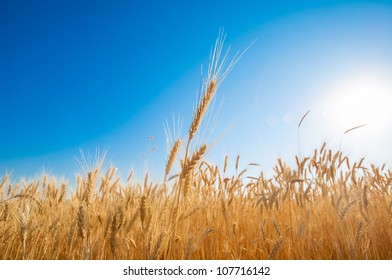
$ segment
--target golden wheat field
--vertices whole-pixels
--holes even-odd
[[[131,174],[128,178],[118,178],[115,167],[103,172],[101,162],[77,178],[76,190],[48,175],[30,182],[10,183],[8,176],[3,176],[0,188],[0,259],[6,260],[21,259],[69,259],[73,260],[144,259],[162,260],[181,259],[213,260],[272,259],[392,259],[392,171],[385,167],[368,164],[363,160],[354,163],[340,150],[333,151],[325,143],[317,148],[312,155],[305,157],[296,157],[296,165],[290,166],[278,158],[272,176],[267,177],[262,173],[258,176],[250,176],[246,168],[256,164],[250,163],[243,169],[239,168],[240,157],[226,157],[222,167],[209,164],[205,156],[209,148],[209,144],[194,145],[193,141],[218,87],[238,59],[226,63],[226,56],[221,59],[222,40],[218,40],[211,59],[210,70],[204,81],[199,101],[187,136],[174,142],[169,152],[162,182],[152,182],[147,174],[143,183],[135,182]],[[179,165],[177,172],[172,170],[174,165]]]

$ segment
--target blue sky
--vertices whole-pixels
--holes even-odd
[[[388,144],[392,139],[392,116],[387,112],[392,99],[392,5],[384,1],[226,1],[33,1],[2,1],[0,12],[0,91],[2,96],[0,151],[0,173],[12,171],[14,177],[33,177],[44,169],[54,175],[72,178],[77,166],[74,159],[80,151],[94,153],[97,147],[107,151],[107,164],[117,166],[124,175],[133,167],[141,178],[146,168],[158,177],[162,176],[166,150],[165,119],[171,123],[173,114],[180,117],[182,125],[180,136],[186,136],[201,78],[201,64],[206,70],[210,49],[221,27],[227,32],[226,46],[231,46],[231,54],[245,49],[256,39],[220,88],[213,113],[220,118],[206,141],[214,144],[206,159],[219,164],[227,153],[234,161],[237,154],[241,154],[243,163],[259,162],[265,170],[270,169],[277,156],[288,160],[298,153],[297,136],[297,122],[308,109],[312,110],[300,130],[302,154],[309,153],[326,141],[335,148],[341,144],[344,150],[355,157],[365,156],[371,161],[389,162],[392,157]],[[364,128],[341,137],[346,129],[365,123]]]

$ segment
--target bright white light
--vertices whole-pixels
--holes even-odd
[[[367,75],[358,77],[354,79],[347,80],[331,89],[331,93],[327,95],[324,105],[324,113],[333,126],[340,131],[345,131],[359,125],[366,124],[366,130],[370,137],[391,129],[392,111],[392,85],[389,80],[373,76]]]

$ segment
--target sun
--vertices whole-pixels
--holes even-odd
[[[366,125],[366,131],[370,134],[378,134],[391,129],[392,111],[392,83],[387,79],[374,75],[362,75],[352,79],[348,79],[343,81],[332,88],[324,101],[324,108],[323,112],[334,127],[344,132],[351,128],[361,125]]]

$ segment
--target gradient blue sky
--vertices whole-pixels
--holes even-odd
[[[141,178],[147,167],[158,178],[162,176],[166,150],[165,119],[171,123],[173,114],[182,120],[181,136],[186,136],[201,78],[201,65],[207,66],[210,49],[221,27],[227,32],[226,46],[231,46],[232,53],[246,49],[252,41],[256,40],[224,82],[218,93],[215,114],[219,121],[207,141],[216,142],[206,158],[219,164],[227,153],[234,159],[240,153],[243,163],[258,162],[266,172],[278,156],[288,160],[298,153],[297,138],[297,122],[308,109],[312,110],[301,128],[301,155],[309,153],[326,141],[336,149],[342,141],[342,148],[354,157],[366,156],[372,162],[389,164],[392,157],[392,117],[389,112],[392,105],[392,4],[388,1],[113,1],[14,1],[0,2],[0,84],[1,100],[0,173],[12,172],[14,178],[35,176],[43,170],[73,180],[79,150],[94,154],[96,147],[108,151],[106,164],[118,166],[124,177],[131,167]],[[341,142],[344,130],[363,123],[368,126],[346,135]]]

